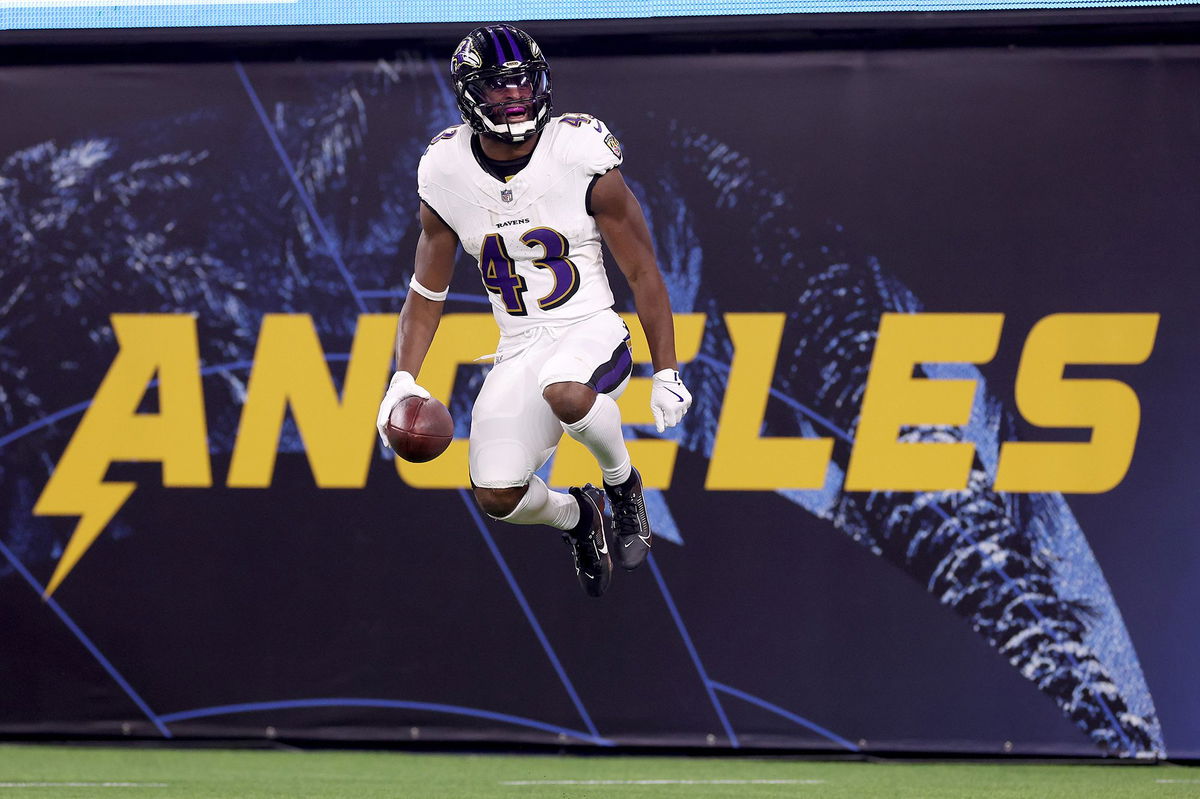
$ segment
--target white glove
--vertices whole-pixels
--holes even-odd
[[[660,434],[668,427],[675,427],[692,404],[692,396],[684,385],[675,369],[663,369],[653,375],[650,405],[657,430]]]
[[[430,394],[427,390],[416,384],[415,379],[411,374],[405,371],[397,371],[393,376],[380,406],[377,417],[377,430],[385,448],[390,449],[390,444],[386,435],[385,426],[392,411],[399,402],[408,396],[418,396],[424,398],[429,398]]]

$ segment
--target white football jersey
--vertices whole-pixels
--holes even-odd
[[[515,335],[535,326],[568,324],[610,307],[614,301],[601,254],[601,238],[595,221],[587,211],[587,196],[595,178],[622,164],[621,145],[602,122],[587,114],[568,114],[552,118],[543,129],[528,164],[506,182],[490,174],[477,160],[471,146],[472,130],[465,124],[447,129],[430,143],[418,166],[418,196],[455,231],[465,251],[478,259],[480,272],[502,336]]]

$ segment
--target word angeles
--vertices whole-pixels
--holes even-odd
[[[879,327],[856,428],[822,437],[763,437],[761,431],[786,321],[783,313],[728,313],[723,318],[733,351],[704,485],[709,490],[813,490],[827,487],[835,435],[852,442],[842,484],[844,491],[932,491],[965,489],[976,457],[975,446],[966,440],[905,440],[912,428],[958,428],[969,424],[979,384],[960,365],[955,376],[929,378],[948,364],[984,364],[996,356],[1003,323],[1003,314],[884,314]],[[77,527],[46,590],[48,595],[57,587],[136,489],[136,483],[104,481],[110,464],[123,461],[160,462],[164,487],[211,487],[213,483],[196,319],[189,315],[114,315],[111,320],[119,350],[33,509],[39,516],[79,516]],[[1086,440],[1003,442],[992,486],[998,491],[1099,493],[1111,490],[1124,478],[1132,458],[1140,421],[1140,402],[1132,388],[1117,380],[1065,378],[1067,364],[1126,365],[1142,363],[1151,353],[1157,332],[1158,314],[1054,314],[1036,323],[1025,342],[1015,381],[1015,405],[1026,421],[1039,427],[1089,430]],[[340,393],[309,315],[267,315],[261,326],[226,480],[229,487],[264,488],[271,485],[281,432],[289,411],[300,433],[316,484],[322,488],[362,488],[376,451],[374,417],[390,371],[396,315],[370,314],[359,318]],[[421,373],[422,385],[448,404],[460,364],[471,364],[497,335],[491,313],[447,314]],[[467,441],[456,438],[442,456],[424,465],[396,460],[397,473],[407,484],[424,488],[467,487]],[[648,489],[670,486],[678,446],[674,441],[645,438],[627,442]],[[591,461],[580,445],[565,439],[551,470],[552,485],[581,484],[590,478]],[[697,358],[706,326],[704,314],[675,315],[678,355],[684,363]],[[627,424],[649,425],[650,378],[634,378],[620,401]],[[636,360],[648,362],[648,348],[636,320],[628,319]],[[151,414],[137,411],[149,389],[156,386],[159,409]]]

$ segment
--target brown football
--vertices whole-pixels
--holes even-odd
[[[432,460],[446,450],[453,438],[454,428],[452,417],[445,405],[435,398],[426,398],[411,396],[399,402],[392,410],[384,428],[390,444],[396,455],[410,462],[420,463]]]

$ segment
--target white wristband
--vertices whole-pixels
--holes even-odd
[[[424,286],[418,281],[414,275],[410,281],[410,288],[418,294],[432,301],[439,302],[443,302],[447,299],[449,291],[448,287],[440,292],[434,291]]]

